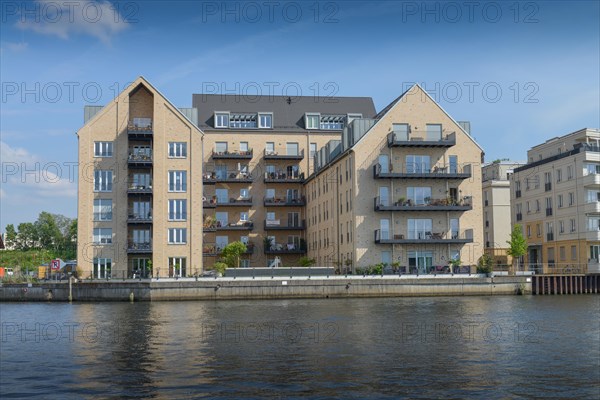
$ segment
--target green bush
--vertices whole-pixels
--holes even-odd
[[[228,267],[229,266],[225,263],[223,262],[216,262],[213,267],[213,268],[216,272],[221,274],[224,275],[226,270]]]
[[[492,272],[492,267],[493,261],[491,256],[487,254],[483,254],[478,260],[477,271],[477,273],[480,273],[487,274]]]

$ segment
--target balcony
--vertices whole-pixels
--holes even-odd
[[[127,193],[130,194],[152,194],[152,185],[141,185],[131,184],[128,186]]]
[[[521,190],[516,190],[515,196],[516,198],[520,198],[522,195],[522,194]]]
[[[303,206],[307,203],[304,196],[300,196],[298,197],[283,197],[279,198],[273,197],[264,197],[264,206],[275,207],[292,207]]]
[[[215,160],[228,159],[232,159],[236,160],[243,159],[248,160],[253,158],[253,150],[251,149],[247,151],[229,151],[219,152],[213,151],[211,157],[211,158]]]
[[[135,140],[151,140],[153,136],[152,118],[133,118],[133,120],[128,123],[127,129],[128,137]]]
[[[128,213],[127,223],[132,224],[147,224],[152,223],[152,214],[151,212],[145,213],[134,212],[133,210],[129,210]]]
[[[280,244],[274,243],[267,247],[265,246],[264,250],[264,254],[280,255],[291,254],[306,254],[307,250],[305,244],[295,245],[297,244]]]
[[[473,243],[473,230],[471,229],[460,232],[428,232],[430,231],[416,232],[412,233],[409,238],[404,235],[406,234],[396,234],[392,237],[391,233],[387,232],[382,233],[379,229],[375,231],[374,239],[376,244],[458,244]]]
[[[544,188],[545,188],[545,192],[547,192],[552,190],[552,183],[550,182],[546,182]]]
[[[253,222],[249,221],[240,221],[236,223],[229,223],[225,224],[220,221],[216,221],[216,230],[219,231],[236,231],[253,230]]]
[[[231,198],[227,201],[228,200],[220,199],[222,200],[217,199],[216,204],[217,207],[237,207],[246,206],[244,207],[252,206],[252,197],[247,197],[249,198],[245,198],[239,199]]]
[[[600,239],[600,229],[589,229],[586,233],[586,240],[591,241],[599,241]]]
[[[522,213],[517,213],[516,216],[516,221],[522,221]]]
[[[552,216],[553,214],[553,209],[551,208],[546,208],[546,216]]]
[[[380,163],[373,166],[374,179],[379,179],[459,179],[461,180],[471,178],[471,164],[464,165],[462,168],[457,166],[450,166],[437,165],[432,168],[421,167],[417,167],[406,165],[400,171],[396,171],[390,168],[386,171],[382,171]]]
[[[584,204],[584,213],[588,214],[591,213],[600,213],[600,201],[596,201],[592,200],[593,201],[589,201]]]
[[[152,155],[150,154],[141,154],[129,153],[128,158],[128,166],[133,167],[143,168],[146,167],[151,167],[152,165]]]
[[[287,221],[287,224],[283,224],[281,220],[277,219],[278,220],[264,220],[264,231],[275,230],[305,230],[306,228],[305,220],[297,221],[295,222]]]
[[[465,211],[472,210],[472,200],[470,196],[466,196],[461,199],[446,198],[440,199],[424,198],[425,202],[422,204],[416,204],[411,199],[405,200],[402,198],[397,202],[391,204],[391,202],[381,202],[380,197],[375,197],[374,202],[374,210],[377,211]]]
[[[216,208],[217,204],[217,203],[215,199],[205,199],[207,200],[203,200],[203,208],[206,209],[212,208]]]
[[[553,232],[551,232],[546,234],[546,240],[548,241],[552,241],[554,240],[554,236]]]
[[[210,257],[216,257],[220,256],[223,250],[224,246],[222,247],[218,245],[212,244],[205,244],[203,247],[203,256]],[[249,255],[254,254],[255,246],[251,241],[246,244],[246,251],[241,254]]]
[[[264,183],[304,183],[304,173],[296,173],[276,172],[265,172],[264,177]]]
[[[600,174],[587,174],[589,175],[585,175],[582,179],[582,183],[584,187],[600,188]]]
[[[203,233],[205,233],[216,232],[217,228],[217,227],[216,223],[212,223],[208,224],[209,223],[205,223],[203,226]]]
[[[150,242],[137,242],[129,241],[127,247],[127,253],[130,254],[147,254],[152,253],[152,243]]]
[[[263,156],[265,160],[304,160],[304,148],[294,154],[287,154],[287,150],[285,154],[276,151],[264,150],[264,156]]]
[[[445,135],[438,139],[434,139],[414,136],[410,134],[404,133],[392,132],[387,136],[388,143],[388,147],[408,147],[431,148],[446,148],[454,146],[456,143],[456,136],[455,132]]]
[[[211,171],[203,173],[203,184],[228,183],[252,183],[253,179],[250,173],[236,170],[230,171]]]

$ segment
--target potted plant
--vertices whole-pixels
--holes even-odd
[[[458,259],[453,259],[449,261],[450,267],[452,273],[456,273],[457,271],[460,267],[462,263],[459,257]]]
[[[213,267],[214,271],[216,272],[217,276],[221,277],[224,276],[226,270],[228,266],[226,263],[222,262],[216,262]]]
[[[403,206],[405,202],[405,197],[399,197],[398,201],[396,205],[399,206]]]
[[[264,248],[265,250],[269,250],[272,248],[273,244],[273,238],[269,237],[265,237],[264,240]]]

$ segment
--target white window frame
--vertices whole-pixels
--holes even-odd
[[[93,215],[94,221],[112,221],[112,199],[94,199],[93,208]]]
[[[168,173],[168,192],[187,192],[187,171],[183,170],[169,170]]]
[[[168,221],[186,221],[187,217],[187,199],[170,199],[168,203],[169,203],[168,208]]]
[[[94,144],[94,157],[101,158],[108,158],[113,157],[114,153],[113,151],[114,149],[114,145],[112,141],[95,141]]]
[[[187,158],[187,142],[169,142],[168,145],[168,157],[171,158],[183,158],[183,159]]]
[[[113,170],[94,170],[94,192],[112,192],[113,180]]]
[[[112,244],[112,228],[93,228],[93,243],[96,244]]]
[[[262,112],[258,113],[258,128],[265,129],[272,129],[273,127],[273,113],[265,112]]]
[[[230,113],[228,112],[215,112],[214,115],[214,124],[215,128],[229,128],[230,120]],[[223,118],[227,118],[225,122],[224,123]]]
[[[320,123],[321,117],[320,113],[305,113],[305,128],[308,130],[320,130]],[[311,125],[310,123],[309,125],[309,121],[314,122],[316,121],[316,124]],[[315,121],[311,120],[315,117]]]
[[[168,231],[168,244],[186,244],[187,242],[187,229],[185,228],[169,228]]]

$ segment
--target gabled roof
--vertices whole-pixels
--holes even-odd
[[[195,124],[177,107],[144,77],[140,76],[125,88],[123,90],[117,97],[119,97],[125,93],[130,93],[139,90],[140,85],[160,96],[177,114],[202,135],[205,133]],[[107,110],[109,106],[114,104],[114,101],[107,104],[83,125],[79,129],[75,134],[79,134],[79,131],[96,120],[102,114]]]

